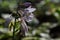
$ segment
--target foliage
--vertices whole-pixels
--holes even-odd
[[[53,3],[49,0],[43,0],[42,2],[36,3],[35,7],[38,9],[34,12],[34,15],[37,17],[41,17],[41,15],[44,15],[46,11],[50,11],[54,16],[56,12],[59,16],[58,17],[56,16],[59,22],[60,25],[60,7],[59,3]],[[26,37],[22,37],[22,40],[40,40],[41,38],[40,33],[47,33],[48,34],[46,31],[49,27],[51,24],[52,23],[45,23],[45,24],[44,26],[44,22],[43,24],[39,25],[39,27],[37,27],[33,28],[33,27],[34,26],[30,27],[29,32],[28,32]],[[0,14],[5,13],[9,13],[12,12],[10,13],[16,12],[17,6],[18,1],[22,3],[28,0],[18,0],[19,1],[15,0],[9,0],[11,1],[8,0],[6,1],[2,1],[0,4]],[[3,40],[5,40],[3,38],[7,39],[6,38],[9,40],[12,40],[13,35],[11,34],[14,34],[10,31],[6,33],[0,31],[0,39]],[[20,35],[17,33],[21,30],[20,29],[21,26],[19,22],[16,22],[15,29],[16,27],[15,32],[15,34],[16,40],[19,39],[19,36],[16,35]],[[2,18],[0,18],[0,28],[4,29],[4,25],[3,27],[5,20]],[[35,0],[29,0],[30,1],[34,2],[33,3],[37,1]],[[57,6],[57,4],[58,4],[58,5]],[[2,15],[0,15],[0,16],[1,16]],[[48,25],[47,26],[47,24],[48,24]],[[13,26],[14,28],[14,25]],[[8,29],[9,29],[9,28],[8,27]]]

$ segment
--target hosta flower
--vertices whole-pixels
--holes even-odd
[[[30,6],[32,4],[30,2],[26,2],[25,1],[24,6]]]

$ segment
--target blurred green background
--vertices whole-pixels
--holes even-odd
[[[17,9],[17,6],[19,2],[21,4],[27,1],[28,1],[28,0],[0,0],[0,40],[12,40],[13,37],[13,32],[12,32],[8,30],[9,28],[4,28],[5,19],[4,18],[2,18],[2,16],[1,16],[2,14],[12,14],[14,13],[17,12],[16,8]],[[41,15],[44,15],[46,12],[51,12],[52,15],[54,15],[57,19],[59,24],[60,24],[60,0],[29,0],[30,1],[35,4],[34,5],[38,9],[34,12],[34,14],[36,17],[41,17]],[[34,27],[32,26],[32,27],[31,26],[29,32],[28,32],[26,37],[20,37],[20,36],[18,36],[19,35],[18,32],[15,32],[15,40],[21,39],[21,40],[50,40],[50,38],[46,38],[44,37],[42,38],[40,36],[41,33],[47,34],[46,36],[48,35],[48,32],[47,30],[49,26],[53,24],[49,23],[48,21],[47,23],[43,23],[37,27]],[[20,27],[20,23],[19,22],[16,22],[16,29],[20,30],[20,28],[19,27]],[[57,10],[57,12],[56,11]],[[55,14],[57,14],[55,15]],[[19,25],[19,26],[18,26]],[[8,27],[9,27],[9,26]]]

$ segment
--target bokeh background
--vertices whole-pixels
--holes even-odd
[[[53,28],[54,26],[53,25],[60,24],[60,0],[0,0],[0,40],[12,40],[13,37],[13,31],[8,30],[10,29],[10,27],[9,26],[11,26],[11,22],[12,22],[12,27],[15,27],[15,30],[19,30],[15,32],[15,35],[14,36],[15,36],[15,40],[53,40],[53,38],[50,37],[50,35],[49,35],[49,30],[50,30],[50,28]],[[16,25],[14,26],[14,24],[15,22],[14,21],[11,21],[5,25],[6,22],[6,19],[5,19],[6,17],[10,17],[11,18],[9,15],[13,14],[14,17],[13,20],[15,19],[15,17],[17,17],[16,13],[17,13],[17,7],[18,7],[18,4],[23,4],[24,2],[26,2],[26,1],[31,1],[32,2],[32,4],[36,8],[36,11],[33,13],[35,16],[39,20],[40,24],[36,28],[35,26],[30,26],[29,32],[26,35],[25,37],[18,36],[21,34],[18,32],[20,29],[21,26],[20,26],[20,23],[19,22],[17,22],[17,20],[16,20]],[[58,39],[54,39],[54,40],[60,40],[59,38]],[[13,30],[13,28],[11,28]],[[47,16],[47,15],[49,15]],[[50,16],[50,15],[52,15]],[[8,26],[6,27],[6,26]],[[4,16],[5,15],[5,16]],[[16,16],[15,15],[16,15]],[[49,18],[48,18],[49,17]],[[50,20],[51,20],[51,21]]]

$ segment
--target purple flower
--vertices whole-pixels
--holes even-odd
[[[30,2],[26,2],[25,4],[24,2],[24,6],[30,6],[32,4]]]

